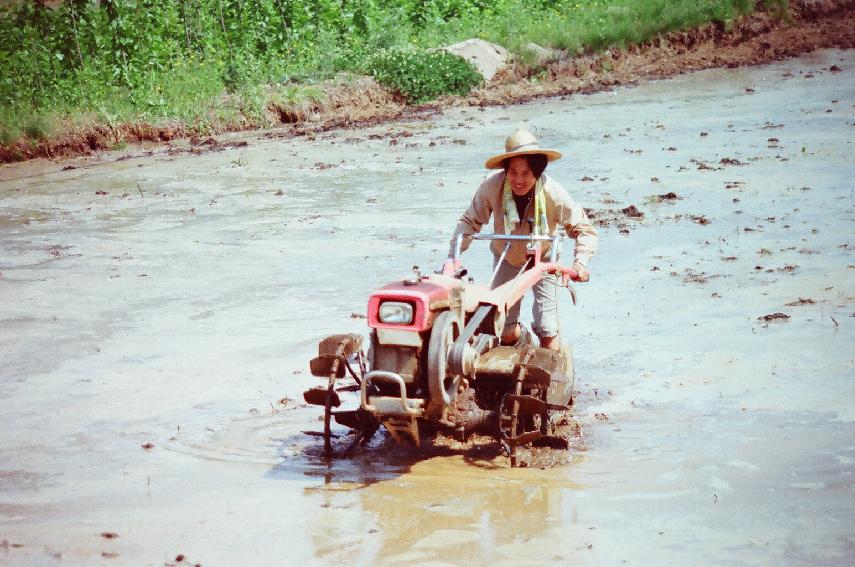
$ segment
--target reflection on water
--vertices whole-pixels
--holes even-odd
[[[412,562],[446,564],[509,560],[528,562],[524,547],[557,557],[575,540],[564,538],[562,544],[554,549],[547,543],[576,519],[570,507],[573,492],[579,488],[572,480],[574,466],[583,458],[577,453],[570,454],[567,465],[545,469],[510,468],[498,442],[481,439],[475,444],[449,446],[440,442],[417,448],[399,446],[381,430],[366,447],[358,447],[349,458],[324,458],[322,441],[318,437],[294,430],[306,423],[306,414],[316,408],[300,408],[274,416],[240,420],[224,430],[213,432],[204,441],[173,443],[169,449],[207,459],[237,463],[263,463],[275,460],[264,475],[268,480],[283,481],[283,491],[294,485],[301,487],[304,501],[296,513],[303,517],[309,551],[323,564],[396,565]],[[339,452],[350,443],[347,433],[341,429],[334,444]]]
[[[370,549],[358,548],[360,562],[395,565],[413,562],[489,562],[507,555],[507,548],[537,540],[566,522],[563,497],[577,487],[567,479],[568,469],[556,469],[549,471],[518,469],[495,469],[488,473],[468,463],[462,455],[447,457],[436,457],[414,463],[408,474],[365,485],[341,495],[342,485],[335,483],[324,488],[322,509],[309,517],[309,529],[318,557],[326,563],[351,560],[355,548],[346,543],[358,534],[360,540],[369,533]]]

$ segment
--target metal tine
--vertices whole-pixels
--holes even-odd
[[[544,401],[534,396],[522,394],[518,395],[514,394],[509,394],[506,398],[506,403],[509,402],[518,403],[517,415],[539,415],[545,412],[547,405]]]
[[[459,261],[461,254],[463,238],[463,234],[458,234],[455,240],[454,250],[453,255],[453,259],[455,262]]]
[[[511,446],[515,448],[519,446],[527,445],[545,436],[539,431],[528,431],[520,434],[516,437],[508,438],[508,441]]]
[[[503,261],[509,250],[511,246],[511,242],[507,242],[505,246],[502,253],[496,263],[496,266],[492,274],[491,278],[489,282],[488,287],[492,289],[494,282]]]
[[[527,270],[530,266],[532,262],[531,257],[524,262],[519,271],[515,277],[517,277]]]
[[[559,247],[560,243],[563,239],[563,235],[560,233],[556,233],[553,238],[552,245],[550,252],[550,262],[556,262],[558,258]]]

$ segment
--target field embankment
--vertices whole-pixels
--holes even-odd
[[[69,25],[49,34],[39,59],[9,50],[14,39],[7,16],[0,41],[4,75],[0,84],[0,162],[87,154],[143,142],[168,142],[185,138],[199,147],[212,133],[274,127],[273,136],[291,136],[340,127],[374,123],[455,105],[483,106],[519,103],[542,97],[586,93],[704,68],[758,64],[823,48],[855,48],[855,0],[727,1],[683,2],[608,0],[551,3],[549,8],[521,0],[500,1],[490,10],[473,0],[447,3],[445,14],[430,2],[403,3],[393,10],[358,1],[352,13],[321,11],[297,13],[290,2],[258,2],[256,12],[241,12],[241,2],[221,2],[219,12],[204,13],[205,2],[191,3],[197,10],[189,14],[186,2],[161,3],[147,30],[132,26],[143,3],[102,2],[98,8],[87,2],[68,2],[51,11],[38,2],[16,16],[22,21],[19,41],[59,17]],[[468,71],[438,60],[426,49],[468,36],[484,36],[511,49],[512,62],[485,83],[468,90]],[[511,17],[522,4],[533,4],[514,28]],[[538,55],[525,46],[534,41],[550,49]],[[102,37],[82,27],[111,30]],[[449,74],[453,82],[443,83],[436,77]]]

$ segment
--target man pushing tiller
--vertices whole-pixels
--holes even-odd
[[[586,264],[596,249],[596,233],[583,210],[556,182],[542,174],[548,162],[560,158],[560,152],[540,148],[532,134],[518,130],[507,139],[505,152],[487,160],[486,167],[504,169],[483,182],[455,232],[451,255],[437,274],[416,273],[383,286],[369,297],[367,315],[370,337],[368,353],[363,352],[361,335],[334,335],[320,342],[318,357],[311,361],[312,374],[328,379],[326,388],[313,388],[303,394],[308,403],[325,406],[325,453],[332,453],[330,418],[356,431],[347,451],[370,438],[380,425],[399,443],[416,445],[442,431],[464,442],[473,431],[488,433],[499,440],[516,466],[518,446],[540,445],[566,450],[568,442],[561,429],[573,401],[574,372],[571,348],[561,344],[558,334],[557,282],[589,280]],[[460,251],[474,239],[491,241],[496,260],[490,286],[475,283],[460,262]],[[534,292],[534,330],[540,341],[540,348],[524,338],[519,322],[520,300],[531,288]],[[576,241],[574,265],[566,268],[557,261],[564,230]],[[338,393],[349,389],[361,392],[357,410],[336,410],[342,403]],[[495,234],[476,234],[493,215]],[[337,382],[349,373],[356,384],[340,387]]]
[[[539,147],[537,140],[530,132],[520,129],[507,138],[504,152],[488,159],[485,164],[486,168],[503,170],[488,177],[477,190],[468,209],[462,216],[452,239],[452,256],[459,237],[463,237],[462,251],[468,248],[472,234],[478,233],[492,215],[495,234],[532,235],[553,235],[560,226],[576,241],[573,269],[578,275],[577,281],[585,282],[590,278],[587,266],[597,247],[597,234],[584,210],[554,179],[544,174],[547,164],[563,157],[560,152]],[[533,329],[543,348],[560,349],[557,288],[558,278],[555,274],[545,274],[533,288]],[[498,287],[516,276],[524,267],[527,260],[525,241],[502,242],[494,239],[491,246],[494,257],[494,275],[492,287]],[[521,300],[509,310],[502,334],[502,344],[515,344],[521,339],[521,327],[519,323]],[[545,256],[549,249],[548,242],[542,251]]]

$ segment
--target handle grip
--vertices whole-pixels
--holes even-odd
[[[462,267],[462,265],[459,259],[449,258],[444,262],[440,273],[443,275],[454,276],[457,271]]]
[[[553,272],[557,275],[561,277],[562,284],[565,285],[571,281],[580,281],[578,272],[577,271],[565,266],[557,266]]]

